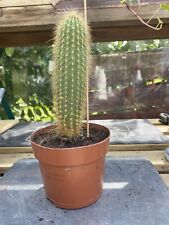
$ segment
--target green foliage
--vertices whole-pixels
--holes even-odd
[[[92,45],[92,54],[94,55],[107,54],[120,53],[127,52],[144,51],[156,49],[159,49],[168,48],[169,44],[169,40],[167,39],[160,39],[162,40],[156,39],[158,40],[153,40],[129,41],[119,41],[103,43],[96,43]]]
[[[34,116],[30,113],[28,113],[26,118],[26,107],[29,106],[29,112],[32,111],[31,106],[35,109],[35,101],[31,101],[29,96],[33,96],[37,95],[39,103],[37,104],[46,114],[45,108],[51,107],[52,97],[50,79],[48,72],[48,64],[51,57],[51,52],[49,47],[42,46],[44,47],[22,47],[10,48],[0,48],[0,64],[3,68],[4,76],[0,75],[0,79],[5,87],[8,101],[11,106],[15,116],[20,118],[24,120],[41,120],[38,117]],[[27,106],[23,106],[18,103],[18,101],[21,97]],[[41,119],[44,120],[45,117],[43,113],[39,114],[41,115]],[[46,117],[49,115],[47,113]],[[5,115],[2,117],[5,118]]]
[[[2,66],[4,71],[4,77],[3,84],[5,87],[8,100],[16,117],[29,121],[32,120],[38,121],[42,120],[46,120],[46,118],[53,120],[53,117],[47,114],[51,114],[45,109],[49,109],[51,113],[52,101],[52,94],[50,88],[50,78],[48,72],[48,63],[51,58],[50,48],[43,46],[44,47],[4,48],[0,48],[0,66]],[[135,41],[118,41],[106,43],[96,43],[92,45],[92,55],[109,54],[130,52],[141,51],[145,51],[155,49],[164,49],[169,47],[169,39],[163,39],[159,40]],[[7,118],[2,108],[0,106],[0,117],[3,119]],[[19,103],[18,101],[20,98],[24,101],[25,105]],[[19,78],[18,79],[17,83],[13,76],[13,73],[17,73],[16,74],[15,78]],[[42,113],[40,113],[41,109],[43,110],[46,116]],[[35,98],[35,101],[29,99],[31,98]],[[36,98],[38,98],[38,103],[36,103]],[[27,113],[27,108],[29,108],[29,113]],[[23,80],[24,74],[26,74],[25,78]],[[0,73],[0,79],[2,78]],[[36,104],[37,106],[35,111]]]
[[[88,28],[82,17],[75,12],[68,12],[60,22],[55,31],[54,45],[53,47],[54,71],[52,79],[53,87],[53,98],[56,109],[56,115],[58,126],[58,131],[59,135],[69,137],[74,137],[80,135],[80,133],[84,111],[84,107],[86,100],[86,86],[87,74],[88,62],[90,46],[90,38]]]
[[[12,57],[14,53],[14,48],[5,48],[5,52],[8,57]]]
[[[19,98],[12,108],[14,113],[17,118],[27,121],[52,121],[54,117],[54,115],[51,110],[51,107],[46,106],[42,101],[40,101],[37,95],[38,94],[34,94],[28,98],[29,100],[27,104],[22,98]]]
[[[161,9],[169,11],[169,4],[168,3],[164,3],[160,5],[161,7]]]

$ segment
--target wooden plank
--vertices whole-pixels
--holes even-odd
[[[120,151],[153,151],[164,151],[165,148],[168,147],[169,144],[119,144],[117,145],[110,145],[109,147],[109,151],[117,152]],[[0,147],[0,154],[9,154],[26,153],[32,153],[32,148],[30,147],[19,147],[15,146],[17,147]]]
[[[160,122],[159,119],[149,119],[149,120],[153,125],[157,126],[158,129],[162,132],[164,133],[162,134],[169,135],[169,125],[166,125]]]
[[[14,126],[19,123],[19,120],[15,119],[17,120],[0,120],[0,134],[1,134]]]
[[[30,31],[32,28],[34,31],[34,26],[36,26],[38,31],[39,29],[43,30],[43,27],[47,25],[52,25],[56,24],[58,16],[62,14],[58,10],[56,13],[51,5],[46,5],[42,6],[34,6],[26,7],[4,8],[0,10],[2,10],[2,14],[0,26],[0,33],[4,32],[19,31]],[[110,27],[110,25],[114,27],[120,26],[124,26],[141,25],[141,24],[138,20],[124,5],[120,7],[96,8],[95,9],[91,8],[88,9],[88,20],[92,27]],[[158,8],[159,4],[152,4],[148,6],[143,4],[141,7],[135,6],[132,8],[137,12],[138,12],[141,17],[145,20],[149,19],[155,10]],[[159,10],[156,16],[165,19],[165,22],[169,22],[169,16],[167,11],[163,10]]]
[[[0,38],[0,47],[13,46],[19,46],[39,44],[49,44],[52,37],[52,32],[54,24],[57,23],[57,18],[61,15],[61,11],[54,12],[54,8],[50,5],[45,5],[43,6],[35,6],[21,7],[5,8],[1,9]],[[89,21],[92,31],[92,41],[95,42],[105,41],[126,40],[138,40],[142,39],[163,38],[169,38],[169,14],[163,10],[160,10],[158,16],[164,20],[165,24],[160,31],[155,31],[150,29],[143,25],[124,7],[117,7],[109,6],[111,7],[97,8],[88,8],[88,17]],[[138,9],[138,7],[134,6],[134,10],[139,10],[141,15],[143,19],[149,18],[152,13],[158,6],[158,4],[152,4],[148,6],[144,5]]]
[[[65,0],[35,0],[37,1],[29,0],[17,0],[13,1],[9,0],[0,0],[0,7],[12,7],[27,6],[40,5],[44,5],[51,4],[56,5],[56,7],[60,9],[74,8],[79,9],[79,8],[83,8],[83,4],[84,4],[83,0],[73,0],[69,1]],[[101,0],[103,1],[97,0],[91,0],[87,2],[88,7],[106,7],[110,7],[113,5],[119,5],[120,0]],[[141,2],[145,4],[147,3],[156,2],[165,2],[162,0],[142,0]],[[60,2],[59,4],[57,3]]]
[[[93,28],[92,26],[92,32],[93,42],[111,41],[115,41],[134,40],[145,40],[152,39],[169,38],[169,31],[168,33],[169,28],[169,24],[167,24],[163,25],[163,29],[156,31],[140,24],[138,25],[126,25],[105,27]]]
[[[24,158],[31,158],[35,156],[28,154],[24,155],[26,154],[22,155],[20,155],[16,157],[13,155],[8,156],[8,158],[3,158],[3,161],[0,160],[0,173],[2,174],[6,172],[17,160]],[[160,174],[160,176],[166,185],[169,187],[169,174]],[[158,169],[157,165],[156,163],[156,166]],[[163,167],[164,169],[164,166]]]
[[[110,151],[117,151],[115,152],[122,151],[161,151],[159,150],[163,151],[169,144],[118,144],[116,145],[110,145],[109,148]]]
[[[87,1],[87,4],[88,8],[102,8],[116,6],[114,7],[119,7],[120,3],[120,0],[89,0],[91,1]],[[57,5],[57,9],[62,10],[73,8],[78,9],[83,9],[84,7],[84,0],[61,0]],[[161,3],[165,1],[163,0],[141,0],[141,4],[143,5],[144,4],[148,5],[154,3]],[[137,5],[137,1],[133,1],[135,2],[135,5]]]
[[[44,5],[51,4],[53,2],[55,1],[49,0],[38,0],[34,1],[28,0],[14,0],[16,1],[7,0],[3,1],[5,0],[0,0],[0,8],[5,7],[12,7],[27,6],[40,5]],[[60,0],[56,1],[56,2],[60,2],[58,1]]]
[[[169,174],[160,174],[160,176],[164,182],[167,186],[169,189]]]
[[[154,166],[159,172],[169,172],[169,162],[165,159],[164,152],[160,151],[128,151],[115,152],[117,151],[113,152],[108,152],[107,156],[118,157],[136,158],[144,157],[142,158],[146,158],[151,161],[151,162]]]
[[[142,40],[152,39],[169,38],[169,25],[165,25],[162,30],[158,31],[158,32],[151,29],[149,29],[143,26],[136,26],[138,27],[132,26],[128,27],[98,28],[92,28],[92,42],[116,41],[133,40],[137,40],[144,39]],[[52,26],[48,25],[46,29],[50,29],[49,30],[39,31],[29,31],[25,32],[21,31],[17,32],[12,32],[12,28],[10,33],[0,33],[0,47],[5,47],[9,46],[13,47],[20,46],[29,46],[42,44],[45,45],[51,45],[52,43],[52,39],[53,35]],[[36,30],[36,27],[34,27],[34,30]],[[44,26],[43,29],[45,28]]]
[[[0,26],[0,31],[1,33],[10,32],[15,32],[38,31],[47,30],[47,25],[49,26],[55,24],[56,22],[56,18],[54,14],[54,9],[49,5],[45,6],[35,6],[6,8],[1,9],[2,13],[1,21]],[[41,23],[40,21],[36,20],[41,20]]]
[[[163,26],[163,27],[164,28],[157,32],[144,26],[133,26],[109,27],[99,28],[91,27],[92,32],[92,42],[116,41],[133,40],[137,40],[144,39],[142,40],[152,39],[169,38],[169,24]],[[28,32],[28,27],[24,28],[18,27],[11,28],[11,30],[7,29],[10,32],[2,33],[0,31],[0,47],[7,47],[12,46],[10,47],[23,46],[29,46],[42,44],[45,45],[51,45],[52,43],[53,31],[53,25],[46,25],[39,27],[35,26],[30,28],[33,30]],[[15,31],[19,29],[18,33]],[[47,30],[42,30],[42,29],[46,29]],[[27,31],[24,31],[26,29]]]
[[[158,125],[156,126],[161,125],[163,124],[158,120],[160,119],[154,118],[152,119],[147,119],[154,125]]]
[[[165,135],[169,135],[169,126],[167,125],[161,125],[157,127],[159,128],[158,129]]]
[[[49,40],[52,40],[52,32],[50,31],[41,31],[35,32],[37,31],[33,31],[31,32],[23,32],[5,33],[0,33],[0,46],[3,47],[10,46],[14,47],[21,46],[31,46],[43,44],[44,45],[50,45],[53,43]]]
[[[108,151],[107,156],[117,157],[124,158],[122,157],[133,158],[138,158],[143,157],[141,158],[146,158],[151,161],[151,162],[159,172],[169,172],[169,162],[165,159],[164,152],[158,151],[151,152],[147,151],[126,151],[122,152],[109,152]],[[30,154],[23,153],[20,153],[16,154],[1,154],[0,157],[0,173],[1,173],[8,169],[18,160],[24,158],[30,158],[34,157],[33,154],[29,153]]]
[[[18,160],[26,157],[27,158],[32,158],[33,156],[34,155],[29,155],[25,154],[27,155],[20,155],[20,156],[16,158],[15,159],[12,155],[5,159],[7,159],[6,162],[4,158],[3,161],[2,163],[1,161],[0,168],[0,173],[2,174],[8,170],[13,164],[14,163]],[[160,176],[166,185],[169,187],[169,174],[160,174]]]
[[[0,173],[3,173],[9,169],[17,160],[25,158],[34,158],[33,154],[28,154],[22,153],[20,154],[1,154],[0,157]]]
[[[1,154],[11,154],[26,153],[32,153],[33,151],[32,152],[32,147],[0,147],[0,156],[1,158]]]

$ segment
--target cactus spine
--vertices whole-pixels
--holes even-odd
[[[82,125],[82,121],[84,118],[84,113],[86,98],[86,83],[88,68],[89,68],[88,63],[90,51],[90,35],[88,27],[85,22],[83,18],[75,12],[68,12],[64,17],[59,23],[54,33],[55,34],[54,41],[53,49],[54,71],[52,77],[53,91],[53,95],[54,105],[56,109],[57,129],[57,133],[62,137],[64,136],[69,138],[73,138],[80,135]]]

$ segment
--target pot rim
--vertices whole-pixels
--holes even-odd
[[[110,130],[106,127],[102,125],[93,123],[89,123],[89,125],[96,127],[99,127],[107,132],[107,137],[103,139],[103,140],[93,144],[79,146],[66,148],[62,147],[64,148],[52,147],[54,148],[50,147],[46,147],[39,144],[32,140],[35,135],[40,132],[46,129],[49,129],[50,127],[57,126],[57,124],[51,125],[49,125],[45,127],[39,129],[33,132],[30,137],[31,145],[34,145],[38,147],[39,146],[45,150],[48,150],[46,149],[53,151],[60,150],[58,151],[62,150],[67,151],[71,151],[83,148],[88,148],[92,146],[97,146],[99,144],[103,143],[108,140],[109,140],[110,134]]]

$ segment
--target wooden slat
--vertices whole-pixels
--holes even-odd
[[[126,151],[120,152],[120,151],[118,152],[108,152],[108,156],[118,157],[137,158],[141,157],[146,158],[151,161],[151,162],[154,166],[159,172],[169,172],[169,162],[165,159],[164,152],[160,151],[152,151],[154,152],[146,151]]]
[[[40,5],[44,5],[51,4],[53,2],[55,1],[49,0],[38,0],[34,1],[28,0],[13,0],[15,1],[7,0],[0,0],[0,7],[12,7],[27,6]]]
[[[164,182],[167,186],[169,189],[169,174],[160,174],[160,176]]]
[[[110,145],[109,148],[110,151],[118,151],[116,152],[121,151],[157,151],[161,150],[163,151],[168,145],[169,147],[169,144],[118,144],[116,145]]]
[[[11,155],[1,155],[0,160],[0,173],[4,174],[17,160],[25,158],[33,158],[35,157],[31,154],[17,154],[19,155],[13,154],[9,154]],[[169,171],[169,167],[168,162],[165,161],[162,155],[158,155],[161,157],[157,160],[157,156],[152,157],[152,156],[149,155],[149,159],[150,157],[152,161],[151,161],[155,167],[161,171],[161,167],[162,169],[162,171]],[[169,174],[160,174],[161,177],[167,186],[169,187]],[[136,156],[137,158],[136,154],[134,157]],[[164,165],[165,164],[167,165],[164,166]],[[108,155],[110,155],[109,153]],[[130,156],[131,158],[131,155]],[[132,156],[133,158],[133,155]]]
[[[119,7],[120,0],[89,0],[91,1],[87,1],[87,6],[90,8],[100,8],[116,6],[116,7],[118,6]],[[70,1],[66,0],[62,0],[57,4],[57,8],[60,9],[71,8],[82,9],[84,6],[83,0],[72,0]],[[141,0],[141,4],[147,4],[164,2],[164,0]],[[137,4],[137,1],[135,1],[135,4]]]
[[[163,151],[169,144],[119,144],[117,145],[110,145],[109,147],[109,151],[117,151],[115,152],[122,151]],[[30,147],[0,147],[0,154],[9,154],[26,153],[32,153],[32,148]]]
[[[147,119],[154,125],[158,125],[156,126],[161,125],[163,124],[159,121],[159,119],[154,118],[152,119]]]
[[[39,45],[41,44],[46,45],[50,45],[53,43],[49,40],[52,40],[52,32],[50,31],[41,31],[35,32],[37,31],[33,31],[31,32],[23,32],[5,33],[0,33],[0,46],[3,47],[10,46],[14,47],[21,46],[19,47],[26,46]]]
[[[151,152],[147,151],[125,151],[123,152],[108,152],[107,156],[120,157],[135,158],[139,158],[141,157],[149,159],[151,162],[159,172],[169,172],[169,162],[165,159],[164,152],[158,151]],[[33,154],[29,153],[30,154],[21,153],[17,153],[19,154],[1,154],[0,157],[0,173],[1,173],[8,169],[18,160],[24,158],[30,158],[34,157]]]
[[[0,32],[3,33],[7,32],[30,31],[38,31],[47,30],[46,25],[51,26],[49,25],[55,24],[56,20],[56,17],[55,17],[53,8],[49,5],[45,6],[39,6],[21,7],[7,8],[1,9],[2,13],[1,21],[0,26]],[[37,21],[38,19],[42,21]]]
[[[54,12],[54,8],[50,5],[37,5],[39,6],[17,7],[1,8],[0,17],[0,47],[9,46],[18,46],[34,44],[40,43],[46,44],[51,38],[53,27],[57,22],[57,18],[60,16],[61,12],[59,11]],[[156,38],[168,38],[169,36],[168,29],[169,31],[169,13],[164,10],[159,10],[156,16],[162,19],[165,23],[163,29],[159,31],[155,31],[146,27],[140,23],[136,17],[130,13],[125,6],[113,6],[111,5],[99,8],[99,5],[95,5],[98,7],[88,9],[88,20],[92,29],[93,41],[102,41],[125,40],[132,40]],[[152,4],[144,4],[140,7],[134,5],[133,8],[144,20],[146,20],[151,17],[154,11],[158,8],[159,4],[157,2]],[[38,32],[40,32],[43,38],[39,38]],[[67,4],[71,1],[67,1],[63,4]],[[154,25],[157,21],[153,21]],[[97,3],[93,0],[94,4]],[[11,35],[12,32],[15,35]],[[27,34],[29,37],[28,39]]]
[[[143,40],[154,39],[169,38],[169,31],[168,33],[169,28],[169,24],[165,24],[161,30],[157,31],[156,31],[145,26],[145,25],[140,24],[138,25],[129,25],[131,26],[124,25],[113,27],[114,26],[106,27],[92,28],[92,38],[93,42],[113,41],[136,40]]]
[[[150,122],[154,125],[165,135],[169,135],[169,125],[166,125],[162,123],[157,119],[149,119]]]
[[[139,26],[132,26],[110,27],[98,28],[92,27],[92,42],[116,41],[132,40],[136,40],[145,39],[143,40],[152,39],[169,38],[169,24],[165,24],[162,29],[158,32],[141,25]],[[17,32],[14,31],[21,28],[14,27],[16,28],[11,28],[10,32],[0,33],[0,47],[13,46],[11,47],[22,46],[29,46],[42,44],[45,45],[51,45],[52,43],[53,31],[53,25],[46,25],[46,27],[45,26],[37,27],[31,27],[32,31],[28,31],[28,27],[27,26],[27,31],[22,30],[21,30]],[[45,29],[47,30],[42,30],[40,29]]]
[[[26,31],[34,29],[34,25],[38,29],[45,30],[42,28],[46,25],[52,25],[56,24],[58,16],[60,15],[60,12],[54,12],[54,8],[50,5],[46,5],[44,6],[34,6],[26,7],[6,8],[2,9],[2,14],[0,26],[0,32],[20,31],[24,29]],[[137,18],[133,15],[129,11],[124,5],[120,7],[112,7],[104,8],[88,9],[88,20],[92,27],[110,27],[110,25],[114,27],[120,26],[124,26],[141,25]],[[154,11],[158,8],[159,4],[152,4],[148,6],[144,5],[140,7],[134,5],[133,9],[138,12],[143,19],[149,19]],[[155,16],[165,19],[166,22],[169,22],[169,16],[167,11],[163,10],[159,10],[158,14]]]
[[[14,126],[19,123],[19,120],[0,120],[0,134],[1,134]]]
[[[160,125],[159,127],[158,125],[159,130],[165,135],[169,135],[169,126],[167,125]]]
[[[26,153],[32,153],[32,148],[30,147],[0,147],[0,156],[1,158],[1,154],[11,154]]]
[[[0,7],[13,7],[26,6],[43,5],[52,4],[58,8],[59,10],[62,9],[76,8],[77,9],[82,8],[84,7],[84,3],[83,0],[62,0],[35,0],[37,1],[29,0],[17,0],[13,1],[9,0],[0,0]],[[87,6],[91,8],[110,7],[114,6],[119,5],[120,0],[91,0],[87,2]],[[142,0],[141,2],[145,4],[154,3],[165,2],[162,0]],[[59,5],[58,3],[59,1]]]
[[[0,157],[0,173],[3,173],[9,169],[17,160],[25,158],[34,158],[33,154],[29,153],[31,154],[19,153],[21,154],[1,154]]]

